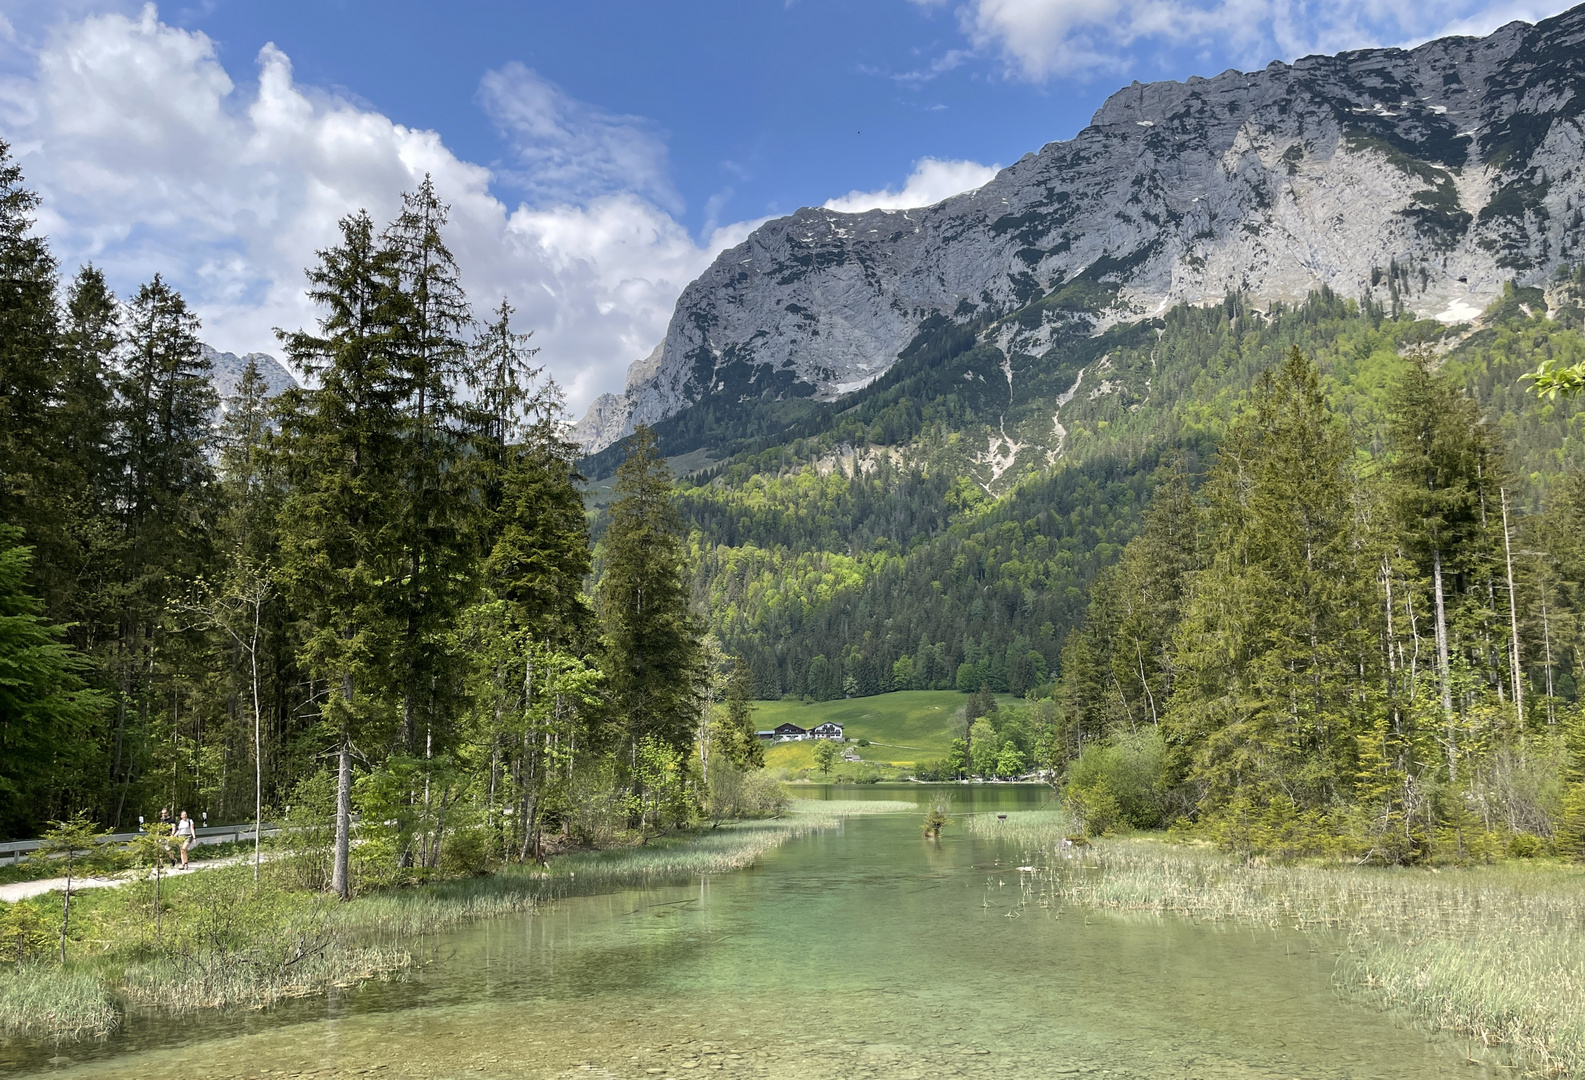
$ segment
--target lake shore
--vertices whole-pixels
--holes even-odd
[[[1459,1033],[1538,1075],[1585,1075],[1585,916],[1585,869],[1551,860],[1514,860],[1462,868],[1380,868],[1319,862],[1291,864],[1242,861],[1206,845],[1173,842],[1159,837],[1102,838],[1087,846],[1065,842],[1071,827],[1060,812],[1046,811],[964,822],[977,835],[1000,835],[1027,854],[1021,883],[1028,906],[1054,908],[1077,906],[1127,915],[1303,931],[1337,956],[1337,986],[1378,1007],[1398,1012],[1433,1029]]]
[[[152,883],[144,880],[79,896],[74,888],[67,964],[30,960],[0,974],[0,1035],[61,1039],[100,1037],[114,1030],[126,1009],[179,1009],[258,1006],[374,979],[397,978],[415,963],[412,946],[431,934],[471,921],[534,912],[562,897],[743,869],[776,847],[814,831],[835,827],[848,816],[916,809],[899,801],[794,799],[781,817],[729,822],[646,838],[643,843],[555,856],[544,866],[507,866],[486,875],[374,892],[341,905],[326,896],[288,887],[274,865],[255,884],[251,866],[231,866],[163,880],[159,916],[154,915]],[[59,933],[59,893],[8,906],[0,916],[36,936]]]

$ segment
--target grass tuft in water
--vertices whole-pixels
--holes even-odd
[[[1051,848],[1074,830],[1073,822],[1064,810],[1057,809],[1009,812],[1004,820],[993,813],[977,813],[963,818],[963,828],[969,834],[981,837],[997,838],[1029,851]]]

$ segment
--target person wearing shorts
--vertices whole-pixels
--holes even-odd
[[[175,827],[174,835],[179,845],[182,869],[188,867],[189,849],[195,838],[195,830],[193,822],[185,810],[180,812],[179,818]]]

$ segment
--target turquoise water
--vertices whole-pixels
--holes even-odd
[[[276,1008],[179,1019],[130,1018],[125,1031],[106,1043],[13,1053],[8,1071],[20,1075],[157,1078],[294,1076],[683,1078],[718,1074],[762,1078],[936,1077],[1411,1078],[1486,1075],[1465,1064],[1462,1043],[1423,1034],[1338,995],[1331,982],[1333,958],[1297,935],[1200,927],[1178,921],[1020,908],[1017,865],[1022,853],[950,828],[940,843],[922,839],[919,812],[857,818],[773,852],[754,869],[695,881],[565,900],[540,917],[491,921],[434,940],[417,975]],[[1044,788],[1007,786],[959,788],[955,814],[1034,808],[1045,801]],[[925,798],[919,787],[799,791],[834,797]]]

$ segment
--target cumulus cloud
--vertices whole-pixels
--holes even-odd
[[[89,260],[101,266],[123,294],[158,271],[181,289],[204,321],[204,339],[227,351],[276,350],[272,328],[310,325],[316,314],[304,296],[304,270],[316,251],[336,242],[338,218],[361,207],[388,221],[399,208],[400,195],[429,173],[452,211],[449,238],[470,294],[481,309],[509,296],[576,410],[601,391],[621,386],[626,364],[647,354],[663,335],[677,295],[723,247],[742,239],[749,224],[723,227],[699,242],[674,218],[663,141],[642,123],[583,106],[525,68],[512,66],[484,77],[479,98],[507,135],[530,198],[513,208],[492,192],[492,171],[454,156],[436,132],[408,128],[351,100],[295,82],[289,59],[272,45],[257,54],[257,82],[241,91],[205,35],[165,25],[151,4],[135,13],[92,14],[57,23],[32,41],[0,86],[0,128],[44,201],[39,221],[67,270]]]
[[[1563,11],[1569,0],[1440,0],[1435,4],[1408,3],[1384,4],[1376,0],[968,0],[956,9],[961,28],[979,52],[1000,57],[1012,75],[1034,81],[1123,70],[1130,62],[1129,50],[1142,43],[1155,48],[1192,48],[1216,62],[1258,67],[1271,59],[1388,44],[1413,45],[1447,33],[1484,34],[1513,19],[1532,21]],[[922,7],[943,7],[947,0],[913,0]]]
[[[871,192],[853,191],[825,203],[824,208],[849,213],[875,209],[907,209],[932,205],[954,195],[980,187],[994,177],[1001,167],[994,165],[988,166],[965,160],[944,160],[927,157],[918,161],[901,189],[895,191],[889,188]]]

